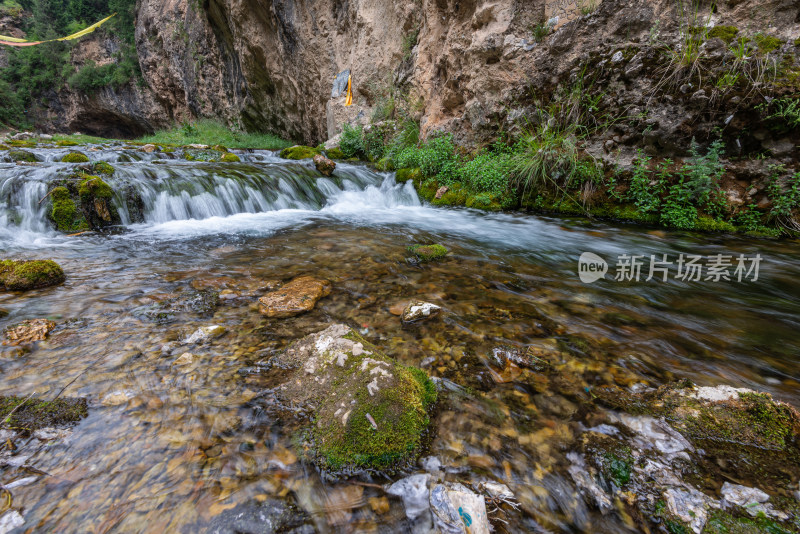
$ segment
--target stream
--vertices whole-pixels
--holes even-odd
[[[55,259],[68,275],[64,285],[21,293],[0,293],[0,329],[30,318],[51,318],[59,327],[30,351],[0,347],[0,392],[5,395],[52,397],[67,385],[64,396],[88,398],[90,412],[66,437],[41,448],[27,463],[46,475],[13,491],[13,504],[26,519],[19,532],[216,532],[231,513],[259,504],[286,508],[298,532],[410,532],[402,500],[387,495],[379,486],[401,479],[404,473],[332,481],[298,458],[294,439],[303,422],[278,416],[269,393],[282,372],[263,363],[297,339],[336,323],[347,323],[403,364],[420,367],[437,379],[440,393],[418,472],[435,457],[451,480],[469,484],[490,480],[505,483],[514,493],[520,509],[501,512],[496,532],[637,532],[619,514],[603,514],[583,502],[567,470],[577,435],[600,418],[591,390],[602,385],[658,385],[686,377],[700,385],[728,384],[765,391],[797,407],[800,401],[800,252],[795,242],[663,231],[592,220],[435,208],[420,201],[411,185],[362,165],[339,163],[333,178],[322,178],[309,160],[289,162],[268,151],[237,151],[242,163],[189,162],[119,147],[95,147],[89,158],[110,162],[117,170],[107,181],[117,193],[133,187],[143,200],[144,222],[134,223],[121,193],[114,201],[124,225],[112,233],[66,236],[51,230],[42,198],[69,164],[57,163],[68,149],[31,149],[44,163],[30,165],[0,164],[0,259]],[[676,259],[682,254],[702,256],[760,257],[758,276],[715,280],[678,280],[674,264],[665,282],[659,275],[646,282],[651,255]],[[309,313],[286,319],[268,319],[258,312],[257,298],[270,288],[305,273],[330,280],[334,290]],[[550,374],[522,373],[501,364],[503,352],[531,349],[554,367]],[[404,327],[396,311],[413,298],[442,306],[440,318]],[[168,353],[161,348],[207,325],[223,325],[227,333],[210,343]],[[578,257],[589,251],[609,261],[609,274],[592,284],[578,277]],[[450,252],[445,261],[416,265],[407,249],[415,243],[442,243]],[[167,305],[208,290],[220,291],[220,304],[211,310]],[[640,280],[614,279],[622,255],[644,257]],[[30,476],[17,467],[0,467],[0,484]],[[188,363],[176,361],[187,350],[194,356]]]

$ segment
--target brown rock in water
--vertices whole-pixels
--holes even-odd
[[[140,148],[141,151],[147,153],[152,153],[156,151],[158,149],[156,145],[152,144],[146,144]]]
[[[259,299],[261,313],[269,317],[282,318],[294,316],[312,310],[319,299],[330,294],[331,288],[330,282],[309,276],[303,276],[294,279],[279,289],[269,293]]]
[[[5,340],[3,342],[4,345],[10,345],[14,346],[44,340],[52,329],[56,326],[54,322],[46,319],[33,319],[7,328],[4,333]]]
[[[318,171],[327,177],[331,176],[336,167],[336,163],[333,161],[320,154],[313,156],[313,161]]]

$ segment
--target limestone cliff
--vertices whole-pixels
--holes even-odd
[[[598,150],[629,141],[663,150],[684,150],[696,130],[710,129],[711,117],[736,111],[736,104],[718,106],[707,112],[700,104],[703,96],[688,88],[670,101],[656,97],[660,74],[651,59],[665,47],[680,47],[679,28],[687,22],[674,1],[606,0],[593,2],[550,0],[273,0],[142,0],[137,7],[136,43],[144,81],[116,91],[109,89],[88,97],[61,91],[44,122],[51,127],[102,133],[115,130],[142,131],[193,118],[214,117],[243,128],[270,131],[313,145],[336,134],[344,120],[366,122],[387,93],[403,95],[421,122],[423,134],[435,130],[451,131],[462,144],[480,144],[534,116],[533,109],[561,86],[573,85],[580,72],[601,73],[594,83],[603,83],[603,104],[621,115],[648,108],[655,114],[645,137],[622,127],[597,143]],[[782,40],[783,52],[796,58],[800,6],[792,0],[702,2],[694,24],[734,26],[751,35],[761,32]],[[352,72],[356,105],[344,109],[342,96],[331,98],[335,75],[348,69]]]

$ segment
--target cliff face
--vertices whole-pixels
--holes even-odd
[[[147,130],[198,117],[214,117],[248,129],[267,130],[313,145],[337,134],[343,121],[365,123],[387,94],[403,95],[421,122],[423,133],[438,130],[452,131],[461,144],[479,144],[535,115],[534,107],[547,99],[559,85],[571,85],[587,67],[607,84],[604,103],[621,113],[650,107],[665,116],[650,131],[660,131],[670,146],[670,137],[692,135],[676,117],[689,117],[691,130],[710,121],[690,100],[695,90],[667,105],[661,97],[654,101],[660,74],[655,67],[648,70],[647,57],[658,55],[663,43],[678,47],[678,28],[688,23],[671,0],[603,0],[590,9],[583,3],[545,0],[279,0],[142,0],[138,6],[136,41],[144,82],[117,91],[103,90],[89,98],[62,90],[46,119],[51,127],[101,133]],[[792,0],[770,0],[756,3],[730,0],[703,7],[696,24],[732,25],[753,34],[761,30],[782,40],[796,58],[795,34],[800,15],[800,7]],[[347,69],[352,71],[356,105],[344,109],[342,96],[330,97],[335,75]],[[553,15],[554,32],[536,37],[542,21]],[[730,111],[724,106],[713,113]],[[622,51],[621,62],[613,55]],[[617,139],[629,134],[617,132]]]

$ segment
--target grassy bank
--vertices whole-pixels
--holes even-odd
[[[163,130],[141,138],[136,142],[166,145],[187,145],[191,144],[222,145],[228,148],[243,149],[253,149],[276,150],[288,147],[293,144],[273,134],[240,132],[232,130],[223,124],[212,120],[201,120],[194,123],[186,123],[168,130]]]
[[[345,127],[340,148],[329,153],[342,158],[359,158],[373,162],[379,170],[397,170],[397,181],[413,180],[420,196],[435,205],[462,206],[494,211],[517,209],[628,220],[644,224],[687,230],[738,232],[762,236],[799,236],[796,223],[800,202],[800,171],[776,164],[768,168],[769,175],[764,177],[766,201],[759,204],[731,205],[722,180],[729,171],[724,160],[725,146],[720,139],[703,147],[693,141],[689,156],[681,161],[651,158],[640,151],[628,169],[602,163],[580,149],[581,133],[573,125],[560,129],[556,121],[544,120],[515,140],[505,139],[471,153],[456,145],[449,134],[431,135],[427,141],[420,141],[416,124],[410,121],[384,122],[364,129]]]

